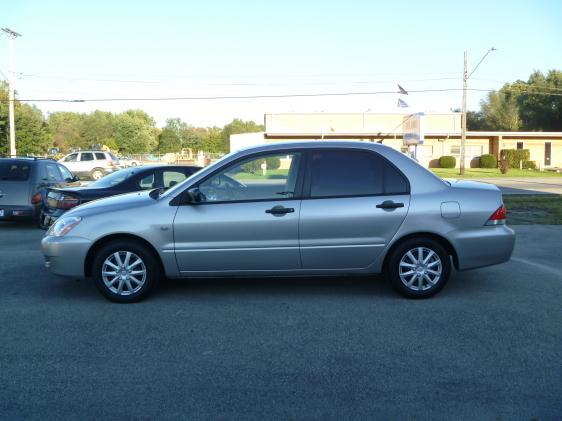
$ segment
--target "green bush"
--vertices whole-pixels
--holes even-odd
[[[281,164],[280,158],[276,156],[272,157],[270,157],[265,159],[267,165],[267,169],[270,170],[275,170],[279,168]]]
[[[531,169],[536,170],[537,168],[535,161],[528,160],[524,160],[526,161],[523,161],[522,166],[523,169]]]
[[[509,161],[503,156],[500,157],[499,166],[500,172],[503,174],[507,174],[510,168]]]
[[[490,154],[485,154],[481,156],[479,160],[480,168],[496,168],[497,166],[497,161],[495,156]]]
[[[500,157],[507,160],[510,168],[520,168],[520,161],[530,161],[530,153],[529,149],[504,149],[500,151]]]
[[[451,156],[443,156],[439,158],[439,166],[442,168],[455,168],[456,164],[456,160],[455,157]]]

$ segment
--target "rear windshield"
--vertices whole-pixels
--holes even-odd
[[[28,180],[30,175],[31,167],[30,163],[24,162],[13,162],[0,162],[0,180],[5,181],[24,181]]]
[[[89,185],[89,187],[96,188],[106,188],[114,186],[122,182],[130,177],[138,171],[134,169],[123,169],[106,176],[93,183]]]

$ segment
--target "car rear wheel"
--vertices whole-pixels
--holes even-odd
[[[91,178],[96,181],[104,177],[104,173],[103,169],[97,168],[96,168],[92,170],[90,174]]]
[[[392,252],[387,269],[390,280],[395,289],[403,295],[410,298],[427,298],[439,292],[445,285],[449,279],[451,270],[451,264],[449,256],[444,247],[437,241],[427,238],[411,239],[401,244]]]
[[[122,241],[118,241],[103,246],[96,254],[93,261],[92,273],[96,286],[105,297],[114,302],[136,302],[145,298],[156,283],[159,275],[159,264],[157,259],[147,247],[139,243]]]

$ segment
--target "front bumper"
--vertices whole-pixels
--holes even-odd
[[[70,277],[82,279],[85,277],[85,261],[88,251],[93,243],[89,240],[84,238],[71,236],[67,237],[61,237],[45,236],[40,243],[45,260],[45,267],[49,269],[54,274],[66,277]]]
[[[448,233],[448,237],[457,253],[459,270],[466,270],[503,263],[510,259],[514,248],[515,240],[515,234],[513,230],[505,225],[497,225],[495,226],[485,226],[478,228],[467,230],[459,230]]]

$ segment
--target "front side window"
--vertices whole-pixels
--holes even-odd
[[[155,181],[155,175],[154,173],[150,173],[142,178],[139,182],[139,187],[142,189],[152,189],[157,187]]]
[[[58,167],[63,177],[63,179],[68,180],[74,179],[73,178],[73,176],[71,172],[65,167],[61,165],[58,166]]]
[[[64,162],[75,162],[77,161],[78,153],[74,153],[69,155],[64,159]]]
[[[47,176],[47,180],[50,181],[57,181],[61,179],[61,177],[56,165],[54,164],[47,164],[46,166]]]
[[[301,153],[296,152],[287,154],[271,154],[250,158],[227,167],[203,182],[199,186],[203,202],[219,202],[265,200],[274,200],[294,198],[301,157]]]
[[[389,194],[404,194],[408,192],[408,184],[402,175],[383,158],[371,152],[357,151],[348,151],[326,150],[324,151],[312,151],[310,162],[310,198],[319,198],[380,195]]]

